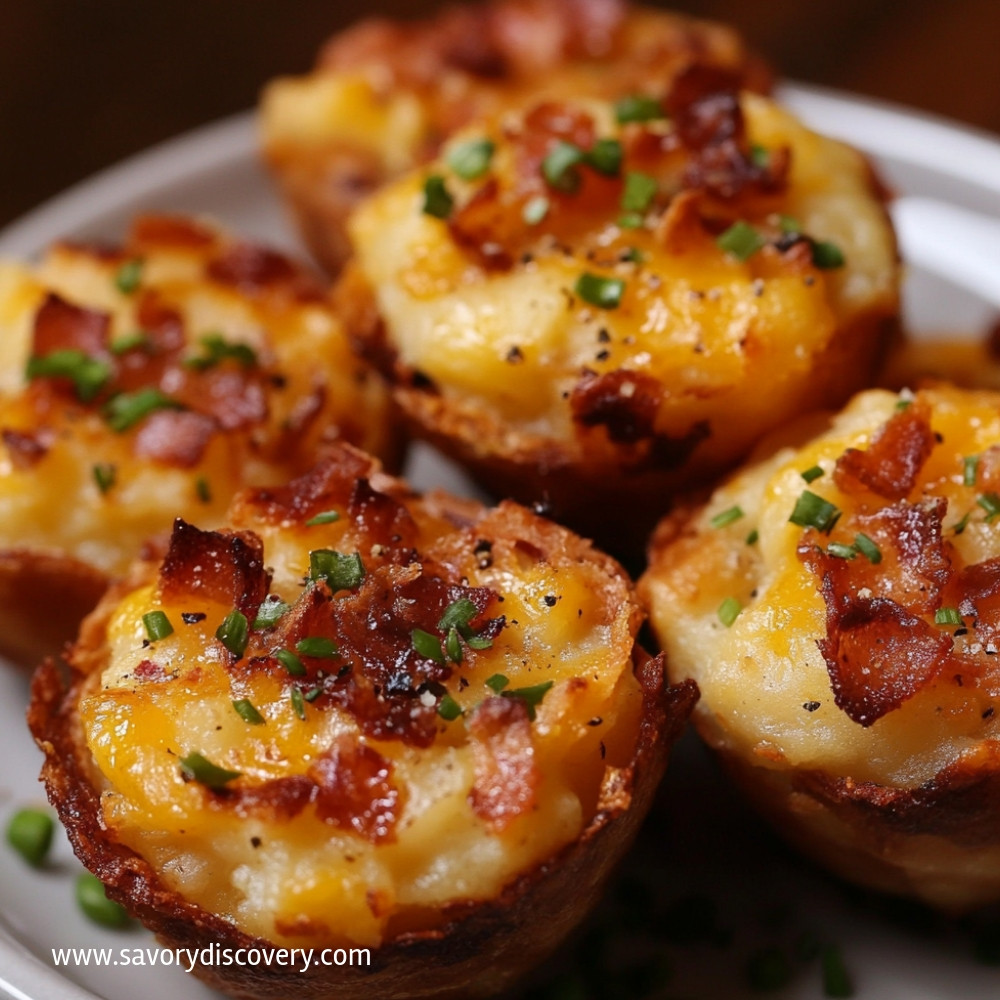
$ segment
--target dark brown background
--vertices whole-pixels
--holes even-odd
[[[305,71],[322,39],[342,25],[375,11],[414,15],[433,6],[425,0],[376,0],[370,5],[337,3],[333,0],[173,0],[145,4],[134,0],[0,0],[0,226],[73,182],[155,142],[253,104],[260,85],[274,74]],[[1000,133],[1000,4],[995,0],[848,0],[790,3],[724,0],[686,0],[669,6],[736,24],[786,76],[905,103]]]

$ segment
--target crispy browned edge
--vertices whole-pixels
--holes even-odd
[[[34,668],[44,657],[58,655],[76,635],[81,621],[95,606],[108,585],[108,577],[98,569],[69,556],[28,549],[0,549],[0,655],[22,667]]]
[[[452,905],[442,928],[403,935],[372,951],[372,966],[312,967],[306,973],[263,966],[197,966],[196,975],[234,997],[278,1000],[293,991],[297,997],[347,1000],[363,994],[369,1000],[430,996],[445,998],[489,996],[504,989],[550,954],[597,903],[604,884],[632,841],[649,808],[667,763],[670,747],[681,732],[698,696],[694,682],[669,687],[662,656],[652,658],[635,644],[632,663],[643,692],[643,710],[634,756],[627,767],[610,771],[602,789],[595,816],[577,841],[507,886],[497,900]],[[172,947],[199,949],[215,944],[225,947],[275,947],[263,939],[252,937],[168,888],[144,858],[117,841],[101,820],[100,795],[75,709],[82,691],[104,664],[103,638],[108,614],[134,583],[117,584],[85,622],[69,665],[48,658],[35,674],[27,721],[45,757],[41,776],[80,860],[108,886],[108,893],[157,934],[161,942]],[[448,506],[440,495],[431,502]]]

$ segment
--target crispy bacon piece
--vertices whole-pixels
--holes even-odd
[[[181,468],[191,468],[198,465],[217,426],[211,418],[192,411],[162,410],[153,413],[147,417],[138,430],[133,443],[133,451],[138,456]]]
[[[316,801],[317,815],[332,826],[352,831],[373,843],[395,841],[395,827],[402,805],[400,791],[392,782],[392,764],[367,745],[352,743],[349,738],[342,738],[317,758],[307,773],[317,786]]]
[[[834,482],[846,493],[856,493],[863,487],[884,498],[898,500],[905,498],[913,490],[920,472],[936,443],[930,424],[930,411],[926,401],[918,399],[904,410],[896,412],[873,438],[866,450],[848,449],[837,461],[834,472]]]
[[[255,244],[237,243],[225,249],[217,256],[210,260],[206,268],[206,275],[213,280],[230,285],[247,294],[254,294],[266,289],[283,286],[299,299],[308,300],[322,298],[323,290],[319,281],[281,254]]]
[[[512,248],[524,238],[525,226],[520,212],[512,211],[512,206],[502,199],[496,179],[491,177],[475,193],[468,201],[454,212],[448,222],[449,231],[456,244],[473,256],[482,267],[488,270],[508,270],[513,264]]]
[[[586,370],[572,392],[570,402],[573,418],[585,427],[604,426],[610,439],[616,443],[631,444],[655,434],[655,421],[663,395],[663,387],[656,379],[642,373],[622,369],[599,375]]]
[[[68,302],[56,294],[49,292],[35,315],[32,345],[32,353],[36,356],[43,356],[57,350],[76,349],[91,357],[103,359],[107,357],[107,341],[111,320],[107,313],[78,306]]]
[[[3,428],[0,432],[0,436],[8,452],[13,467],[19,470],[26,470],[34,466],[49,451],[45,433],[41,430],[28,432],[16,430],[9,428]]]
[[[388,494],[374,489],[367,477],[358,477],[348,503],[348,514],[374,543],[386,546],[392,545],[396,551],[410,544],[415,538],[417,529],[413,518],[408,509],[399,501]]]
[[[533,753],[532,730],[526,705],[518,698],[491,697],[485,700],[471,716],[468,725],[475,765],[475,778],[470,800],[473,809],[495,832],[502,832],[516,819],[533,808],[541,778]]]
[[[181,368],[175,369],[165,382],[168,394],[182,404],[211,418],[225,431],[233,431],[259,424],[266,420],[268,413],[267,397],[262,381],[262,372],[256,368],[248,370],[234,362],[223,362],[204,371],[197,371]]]
[[[1000,644],[1000,558],[995,558],[963,568],[957,576],[956,587],[959,596],[957,602],[960,613],[964,616],[974,616],[972,624],[978,638],[983,643]]]
[[[167,551],[161,566],[159,581],[160,594],[166,599],[192,595],[234,607],[252,619],[268,591],[271,574],[264,569],[262,542],[252,532],[204,531],[177,517]]]
[[[212,799],[219,804],[233,809],[241,816],[252,816],[269,822],[290,820],[300,813],[315,797],[317,789],[315,782],[305,775],[290,775],[266,781],[256,786],[238,786],[211,791]]]

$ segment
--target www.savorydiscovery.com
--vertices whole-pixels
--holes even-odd
[[[340,948],[312,949],[255,947],[247,948],[234,948],[215,944],[198,949],[145,947],[98,948],[51,948],[53,966],[157,967],[179,967],[191,972],[197,965],[222,967],[235,965],[240,966],[291,968],[305,973],[311,966],[371,966],[371,954],[368,948]]]

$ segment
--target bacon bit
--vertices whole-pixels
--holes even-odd
[[[872,439],[867,450],[849,449],[838,459],[834,471],[834,481],[842,491],[855,494],[863,487],[884,498],[895,500],[903,499],[913,490],[920,472],[935,444],[934,434],[930,426],[930,409],[926,401],[918,397],[909,407],[895,413]]]
[[[470,717],[467,725],[474,756],[475,780],[469,799],[474,812],[496,832],[502,832],[516,819],[534,807],[541,776],[535,760],[531,725],[526,705],[518,699],[491,697],[486,699]]]
[[[496,178],[492,177],[475,192],[472,198],[452,214],[447,224],[453,240],[468,253],[475,257],[478,264],[485,269],[498,271],[510,269],[513,263],[512,249],[524,238],[525,228],[521,214],[501,199]]]
[[[148,659],[143,659],[134,669],[132,672],[134,678],[143,682],[160,683],[171,679],[171,676],[162,665]]]
[[[391,544],[396,551],[413,543],[417,532],[416,524],[407,508],[397,500],[387,494],[373,489],[368,478],[359,476],[352,491],[348,506],[348,512],[358,530],[362,532],[376,544],[387,546]]]
[[[224,362],[206,371],[175,370],[170,379],[162,383],[165,390],[180,403],[215,420],[223,430],[230,431],[252,426],[266,420],[268,413],[267,396],[262,384],[263,374],[259,369],[248,371]]]
[[[600,375],[587,370],[572,391],[570,405],[574,420],[586,427],[604,426],[611,441],[622,444],[631,444],[655,434],[655,421],[663,395],[663,386],[655,379],[642,373],[623,370],[617,370]]]
[[[198,596],[225,606],[234,606],[251,620],[268,592],[271,574],[264,568],[262,542],[253,532],[203,531],[179,518],[175,520],[167,552],[160,570],[159,587],[161,596],[166,600]]]
[[[45,456],[49,447],[49,436],[40,430],[36,431],[25,432],[8,428],[4,428],[0,433],[2,440],[8,451],[12,465],[16,469],[22,471],[30,469]]]
[[[577,107],[559,102],[549,101],[536,104],[524,117],[518,152],[518,174],[525,182],[525,189],[540,190],[544,186],[541,174],[541,163],[558,141],[563,141],[588,151],[593,145],[596,138],[596,129],[592,116]]]
[[[246,294],[254,294],[269,288],[283,286],[296,297],[303,300],[315,300],[323,297],[323,289],[317,279],[282,255],[272,250],[249,243],[238,243],[229,247],[207,264],[206,273],[210,279],[235,287]]]
[[[982,452],[978,463],[976,481],[980,491],[1000,491],[1000,446],[993,445]]]
[[[153,413],[144,421],[133,441],[133,451],[137,456],[181,468],[192,468],[200,462],[217,425],[212,419],[201,414],[190,411],[161,410]]]
[[[392,783],[393,765],[369,746],[354,743],[344,736],[315,760],[308,773],[317,786],[315,799],[317,816],[332,826],[352,831],[372,843],[394,842],[396,824],[402,803],[400,790]]]
[[[661,218],[655,230],[655,238],[670,254],[680,254],[691,251],[706,241],[708,235],[702,220],[700,209],[704,196],[701,191],[691,190],[682,192],[672,199],[668,208]]]
[[[187,217],[151,214],[138,217],[131,226],[129,237],[129,249],[153,249],[163,247],[200,248],[216,244],[217,236],[212,230]]]
[[[305,775],[290,775],[268,780],[257,786],[240,786],[222,789],[213,794],[213,798],[224,802],[235,809],[240,816],[259,818],[270,822],[290,820],[300,813],[316,796],[317,788],[315,782]]]
[[[110,314],[74,305],[54,293],[49,292],[35,316],[33,334],[32,355],[43,356],[57,350],[76,349],[93,358],[107,359],[106,347],[111,321]]]
[[[973,625],[978,639],[983,643],[1000,641],[1000,557],[964,567],[957,576],[956,587],[959,597],[957,602],[961,615],[975,615]]]

